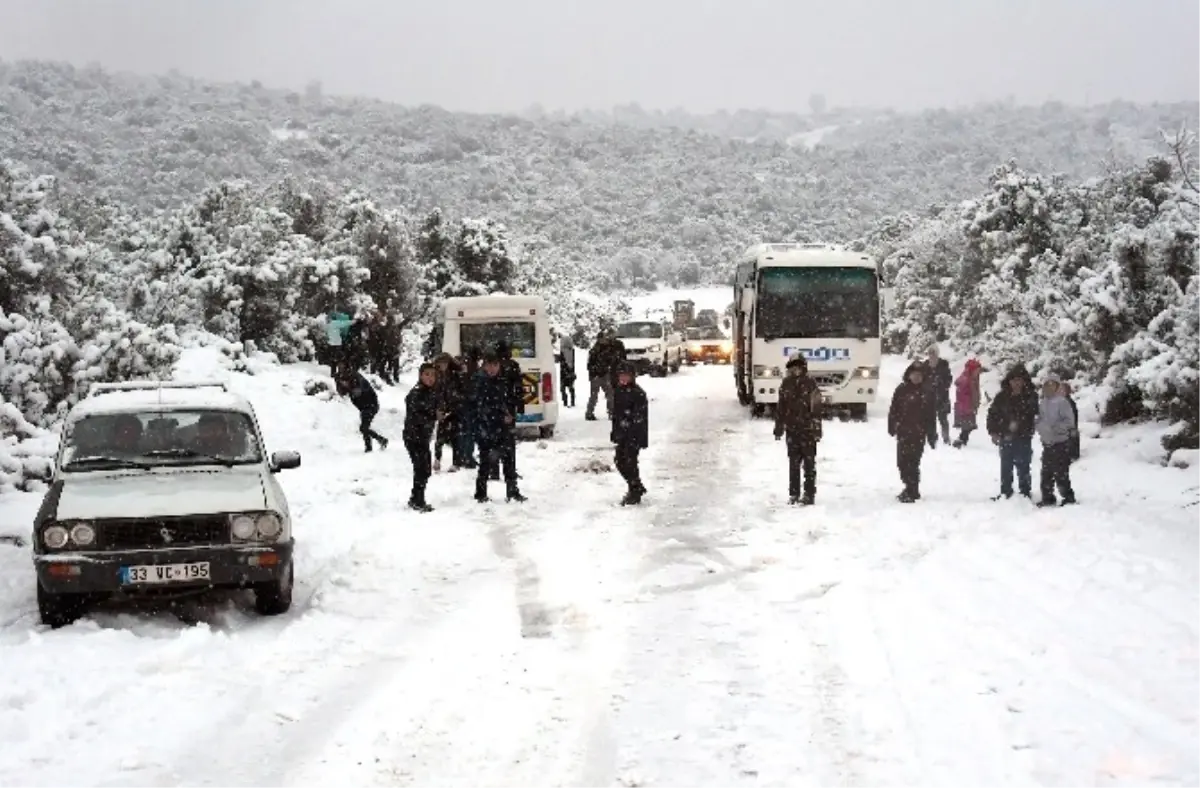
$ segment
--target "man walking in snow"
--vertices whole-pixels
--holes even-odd
[[[413,467],[412,490],[408,506],[416,511],[425,512],[433,511],[426,501],[425,493],[428,482],[432,474],[432,455],[430,445],[438,415],[439,399],[436,387],[438,380],[437,370],[434,364],[425,363],[420,366],[418,381],[405,397],[406,411],[402,437]]]
[[[485,355],[482,368],[473,378],[471,400],[473,404],[476,441],[479,448],[480,456],[475,488],[475,501],[488,502],[487,487],[491,469],[497,465],[502,465],[508,501],[524,502],[526,498],[518,490],[515,462],[515,439],[514,430],[517,411],[513,401],[511,386],[501,375],[501,359],[493,350]]]
[[[634,367],[623,360],[617,367],[610,438],[615,447],[614,464],[629,488],[620,505],[638,505],[647,491],[640,478],[639,454],[642,449],[648,448],[648,400],[644,390],[636,382],[636,373]]]
[[[576,379],[575,362],[575,349],[573,341],[568,334],[561,334],[559,341],[559,363],[560,393],[565,407],[573,407],[575,403],[575,383]]]
[[[360,372],[352,368],[343,368],[340,376],[336,381],[338,394],[348,394],[351,402],[360,413],[360,433],[363,438],[366,452],[371,452],[373,448],[372,441],[377,442],[384,451],[388,445],[388,440],[371,428],[372,421],[379,412],[379,404],[377,395],[371,384]]]
[[[950,390],[953,383],[953,375],[948,361],[940,357],[940,352],[937,344],[932,344],[928,350],[927,363],[930,377],[928,382],[934,392],[937,418],[940,428],[942,442],[948,445],[951,441],[949,415],[951,411],[951,403]]]
[[[888,416],[888,432],[897,442],[897,465],[904,487],[897,500],[910,503],[920,499],[920,465],[926,443],[931,450],[937,447],[937,419],[934,395],[924,378],[927,366],[924,362],[914,362],[906,370],[903,381],[893,393]]]
[[[1037,418],[1036,428],[1043,445],[1040,480],[1041,496],[1038,507],[1052,506],[1059,502],[1054,495],[1056,485],[1061,498],[1061,505],[1070,505],[1076,502],[1070,479],[1071,451],[1071,438],[1075,431],[1075,417],[1073,409],[1062,392],[1063,386],[1059,377],[1053,374],[1048,374],[1043,385],[1043,395]]]
[[[1001,383],[1001,388],[989,407],[986,423],[987,430],[994,444],[999,447],[1001,466],[1001,491],[993,500],[1012,498],[1013,493],[1013,478],[1015,469],[1020,495],[1031,499],[1031,485],[1032,441],[1039,405],[1037,393],[1033,387],[1031,376],[1023,364],[1018,363],[1012,366]]]
[[[789,471],[789,504],[811,505],[815,502],[816,482],[816,470],[815,461],[818,444],[822,436],[821,409],[821,392],[819,386],[807,374],[807,361],[797,354],[786,363],[787,376],[780,386],[774,432],[775,440],[781,440],[786,433]],[[801,496],[801,471],[803,471],[803,496]]]
[[[503,381],[507,395],[509,404],[514,415],[514,422],[517,415],[524,413],[524,393],[523,376],[519,363],[512,358],[512,347],[510,342],[506,340],[500,340],[496,345],[496,353],[500,361],[500,370],[499,377]],[[495,481],[500,480],[500,467],[498,460],[492,463],[488,480]],[[514,425],[512,446],[514,469],[516,446]]]
[[[596,420],[595,411],[599,393],[604,391],[608,416],[612,419],[613,405],[613,382],[616,365],[625,360],[625,347],[616,337],[612,328],[600,332],[597,340],[589,352],[587,367],[590,386],[589,398],[586,407],[585,420]]]

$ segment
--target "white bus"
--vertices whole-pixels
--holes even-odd
[[[524,413],[518,416],[517,428],[536,428],[541,438],[551,438],[554,434],[560,409],[556,400],[557,372],[546,304],[542,297],[523,295],[490,295],[474,297],[455,297],[446,299],[436,317],[432,347],[455,356],[464,355],[471,347],[482,353],[493,350],[499,341],[507,341],[512,349],[512,357],[521,367],[524,387]]]
[[[819,385],[828,408],[847,410],[851,418],[864,421],[878,390],[881,355],[880,330],[884,296],[877,264],[871,257],[828,244],[762,243],[748,248],[738,262],[734,290],[734,367],[738,399],[758,417],[778,402],[778,392],[787,361],[797,353],[807,359],[809,374]]]

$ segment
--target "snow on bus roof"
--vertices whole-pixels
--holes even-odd
[[[89,416],[129,412],[190,409],[231,411],[252,415],[254,410],[248,400],[240,395],[215,386],[206,387],[174,388],[168,383],[162,387],[142,388],[131,390],[113,390],[96,392],[76,405],[72,410],[69,418],[73,421]]]

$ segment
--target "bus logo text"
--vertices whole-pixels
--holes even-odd
[[[792,347],[784,347],[784,356],[790,358],[796,355],[802,356],[806,361],[813,362],[845,361],[849,362],[851,358],[850,348],[836,348],[824,347],[810,348]]]

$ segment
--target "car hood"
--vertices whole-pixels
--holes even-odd
[[[644,350],[656,344],[665,344],[667,340],[660,338],[650,339],[635,338],[631,339],[621,339],[627,350]]]
[[[193,514],[261,510],[268,508],[262,472],[258,466],[228,468],[195,468],[107,473],[64,474],[54,518],[61,520],[142,517],[166,517]]]

